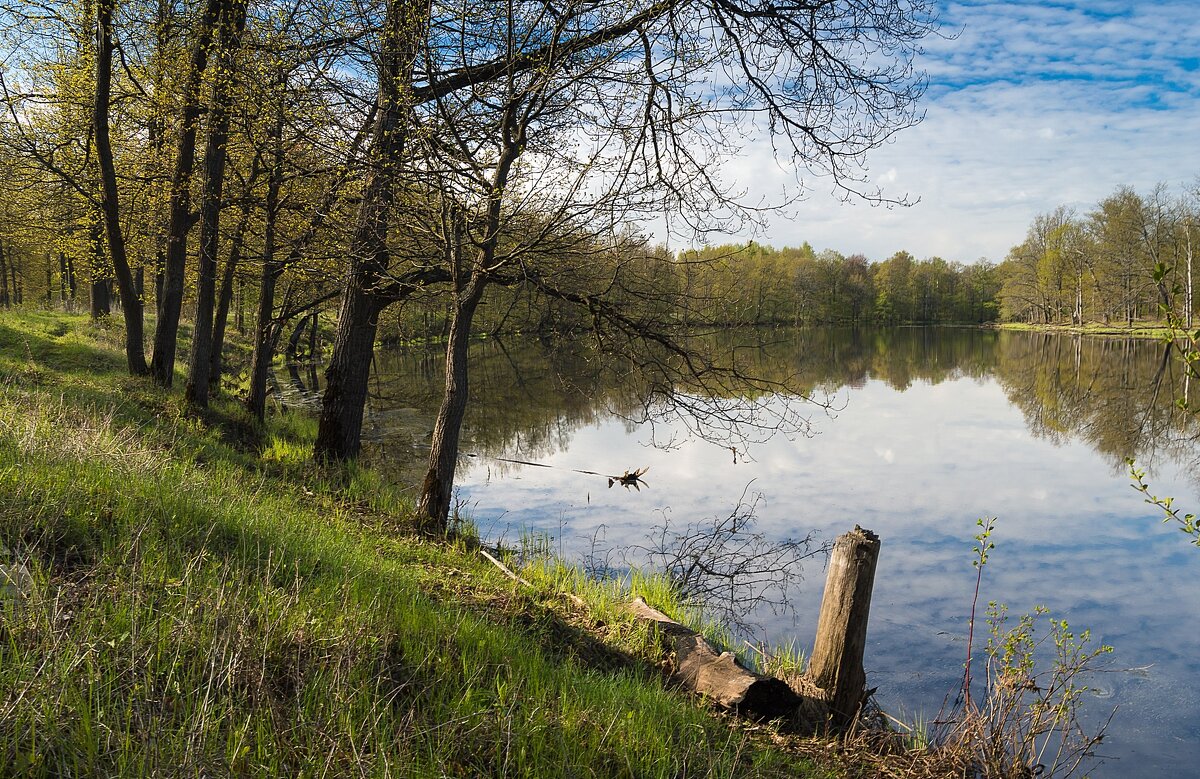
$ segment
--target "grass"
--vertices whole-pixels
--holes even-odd
[[[736,726],[663,683],[654,635],[621,615],[623,593],[558,566],[529,588],[513,583],[475,554],[469,540],[434,542],[411,535],[408,496],[364,469],[320,469],[306,455],[315,430],[305,417],[281,415],[259,428],[232,399],[219,397],[203,415],[187,410],[179,396],[125,375],[119,326],[58,312],[0,312],[0,543],[29,568],[31,581],[19,599],[0,601],[0,776],[554,776],[720,777],[825,776],[848,772],[845,762],[808,759],[825,747],[784,744],[771,728]],[[595,607],[582,611],[557,593],[576,591]]]
[[[1000,329],[1018,331],[1047,332],[1056,332],[1076,334],[1127,337],[1160,340],[1170,337],[1171,331],[1161,321],[1136,322],[1130,326],[1117,323],[1107,324],[1100,322],[1085,322],[1081,325],[1067,324],[1036,324],[1017,322],[1007,322],[996,325]]]

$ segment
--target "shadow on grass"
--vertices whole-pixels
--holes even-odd
[[[54,372],[59,374],[120,375],[125,373],[126,363],[122,357],[110,350],[87,344],[72,335],[72,328],[62,321],[49,322],[37,332],[33,328],[38,324],[30,314],[21,317],[28,326],[20,329],[0,321],[0,373]]]

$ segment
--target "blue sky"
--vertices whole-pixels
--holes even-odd
[[[868,176],[890,195],[921,198],[913,207],[888,209],[839,202],[819,180],[792,220],[776,216],[759,240],[779,246],[809,241],[815,248],[862,253],[878,261],[903,248],[922,258],[936,255],[968,263],[983,256],[998,262],[1021,239],[1034,216],[1065,204],[1083,213],[1123,184],[1145,192],[1161,181],[1177,193],[1200,178],[1200,1],[1099,0],[1090,2],[948,2],[941,5],[944,38],[928,40],[919,64],[929,74],[925,120],[870,156]],[[787,178],[764,148],[749,148],[730,171],[753,198],[759,187],[779,187]]]

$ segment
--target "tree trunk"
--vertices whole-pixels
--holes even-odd
[[[462,424],[469,396],[468,377],[468,353],[471,324],[486,285],[477,278],[469,287],[464,297],[454,308],[450,321],[450,332],[446,350],[445,389],[432,435],[429,467],[423,483],[417,514],[425,532],[441,532],[445,530],[448,519],[458,455]]]
[[[829,563],[826,586],[821,606],[815,642],[806,677],[814,684],[827,692],[831,715],[836,725],[845,726],[853,720],[866,698],[865,671],[863,666],[869,610],[880,543],[878,535],[857,527],[837,538]]]
[[[196,133],[200,115],[200,92],[216,22],[232,0],[207,0],[197,26],[196,35],[185,80],[180,95],[181,103],[177,154],[171,185],[167,245],[150,372],[158,386],[169,387],[173,383],[179,323],[182,307],[186,269],[187,237],[192,225],[190,187],[195,164]]]
[[[368,172],[349,249],[350,263],[334,343],[327,370],[314,457],[321,462],[350,460],[358,455],[361,444],[361,427],[379,314],[389,301],[379,294],[391,261],[388,247],[389,213],[395,196],[397,167],[407,138],[409,93],[415,60],[423,40],[429,6],[416,0],[391,0],[388,4],[382,35],[378,77],[378,112],[367,155],[373,164]]]
[[[59,251],[60,279],[60,299],[64,306],[68,310],[72,310],[72,305],[75,295],[74,263],[65,252]]]
[[[0,239],[0,305],[8,309],[11,305],[8,278],[8,262],[3,241]]]
[[[1185,326],[1190,332],[1193,322],[1194,297],[1193,276],[1193,257],[1192,228],[1190,224],[1185,226],[1186,248],[1186,264],[1185,309],[1184,314]]]
[[[106,277],[102,279],[93,279],[90,286],[90,315],[93,320],[102,318],[111,314],[111,301],[109,281]]]
[[[246,403],[247,410],[261,423],[265,418],[266,390],[268,374],[276,340],[275,334],[276,329],[272,321],[276,283],[280,270],[276,261],[272,260],[264,262],[261,281],[260,295],[254,335],[254,347],[251,365],[249,394]],[[273,241],[273,219],[268,219],[268,244]]]
[[[289,340],[286,357],[289,362],[298,362],[300,344],[306,334],[309,334],[309,360],[314,359],[313,348],[312,344],[315,340],[316,325],[318,313],[315,311],[298,319]]]
[[[245,235],[249,223],[250,207],[248,198],[241,217],[232,237],[229,254],[224,269],[213,326],[209,374],[209,386],[211,394],[219,391],[223,368],[223,344],[234,293],[234,286],[237,268],[240,262]]]
[[[344,291],[331,357],[326,370],[320,420],[314,454],[320,462],[343,461],[355,458],[359,453],[361,445],[361,425],[367,394],[369,374],[377,328],[377,318],[385,303],[369,292],[359,269],[351,273],[350,285]]]
[[[104,237],[99,226],[97,224],[92,230],[91,238],[92,258],[91,266],[92,270],[92,275],[90,287],[90,315],[93,320],[111,315],[111,280],[107,272],[108,268],[104,251]]]
[[[141,297],[136,293],[133,277],[128,263],[126,243],[120,220],[120,211],[116,172],[109,130],[109,111],[111,92],[112,55],[114,51],[112,28],[112,14],[116,0],[100,0],[97,4],[97,47],[96,80],[93,108],[93,132],[101,183],[101,207],[109,258],[116,276],[125,326],[125,347],[128,369],[131,375],[143,375],[147,373],[144,342],[144,309]],[[71,273],[72,288],[74,288],[74,272]]]
[[[196,310],[185,395],[186,402],[198,407],[207,407],[210,385],[213,315],[216,293],[216,277],[221,203],[227,158],[230,95],[236,83],[234,60],[246,22],[246,0],[232,0],[221,19],[218,45],[222,60],[212,91],[209,110],[209,131],[204,160],[205,172],[201,196],[197,294]]]
[[[636,618],[656,624],[673,656],[674,676],[682,686],[742,715],[760,719],[773,719],[795,712],[803,701],[785,681],[771,677],[761,676],[743,667],[731,652],[718,652],[703,637],[651,607],[640,596],[629,607]]]
[[[255,326],[249,392],[246,402],[247,410],[261,423],[265,418],[267,376],[276,341],[273,321],[275,286],[282,269],[279,262],[275,259],[276,225],[279,208],[279,195],[283,172],[283,151],[282,144],[283,122],[283,109],[281,103],[277,108],[276,118],[272,130],[272,158],[265,203],[266,219],[264,230],[263,263],[261,279],[258,311]]]
[[[9,252],[7,259],[10,280],[9,291],[9,299],[13,305],[19,305],[23,302],[20,281],[18,275],[18,268],[17,257]]]

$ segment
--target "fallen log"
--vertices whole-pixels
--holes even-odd
[[[644,599],[638,597],[629,606],[631,612],[640,620],[656,623],[661,634],[674,654],[674,678],[685,688],[709,698],[725,708],[755,719],[773,719],[796,712],[803,700],[782,680],[757,674],[743,667],[731,652],[719,652],[697,633],[649,606]]]

